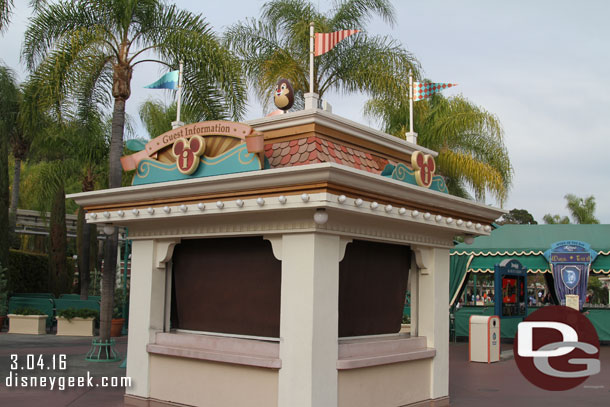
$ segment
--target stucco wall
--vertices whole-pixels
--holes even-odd
[[[242,407],[251,406],[277,406],[278,380],[278,370],[204,361],[155,355],[150,355],[150,397],[156,399],[196,406],[204,406],[229,407],[238,406]]]
[[[367,368],[339,371],[338,384],[338,407],[398,407],[425,400],[430,399],[430,373],[431,359],[422,360],[371,367]]]

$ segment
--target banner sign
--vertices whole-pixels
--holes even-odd
[[[554,243],[551,248],[543,254],[551,266],[552,273],[554,278],[554,288],[561,305],[566,305],[566,296],[571,295],[578,296],[579,309],[582,310],[586,298],[589,272],[591,263],[595,260],[597,253],[589,248],[591,246],[583,241],[562,241]]]

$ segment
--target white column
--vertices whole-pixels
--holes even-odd
[[[338,236],[310,233],[284,235],[281,243],[282,271],[281,296],[280,355],[282,365],[279,374],[278,407],[329,407],[337,405],[337,384],[338,376],[336,366],[338,355],[338,296],[339,260],[345,247]]]
[[[153,240],[134,240],[132,244],[132,259],[130,293],[129,326],[128,354],[126,376],[132,377],[132,386],[126,389],[127,394],[143,397],[149,397],[150,393],[149,376],[149,356],[146,349],[147,345],[155,340],[156,333],[163,330],[164,317],[165,277],[165,262],[158,263],[166,258],[168,249],[174,249],[165,242],[160,242]],[[171,258],[171,251],[168,256]]]
[[[430,398],[434,399],[448,396],[449,392],[449,271],[449,250],[438,248],[418,248],[418,264],[420,271],[418,288],[418,335],[427,337],[427,346],[436,348],[436,355],[432,360]]]

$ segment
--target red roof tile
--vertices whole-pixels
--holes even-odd
[[[265,154],[268,160],[271,168],[310,164],[308,163],[334,162],[338,164],[352,167],[361,170],[379,174],[388,162],[386,158],[374,155],[370,153],[360,150],[356,147],[349,147],[314,136],[312,137],[297,139],[286,142],[270,143],[265,146]]]

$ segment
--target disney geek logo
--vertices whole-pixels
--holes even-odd
[[[513,349],[515,360],[519,369],[526,379],[536,386],[547,390],[558,391],[571,389],[581,384],[589,377],[600,372],[599,349],[599,340],[595,329],[589,320],[579,312],[570,308],[562,306],[551,306],[542,308],[528,316],[523,322],[519,323]]]

